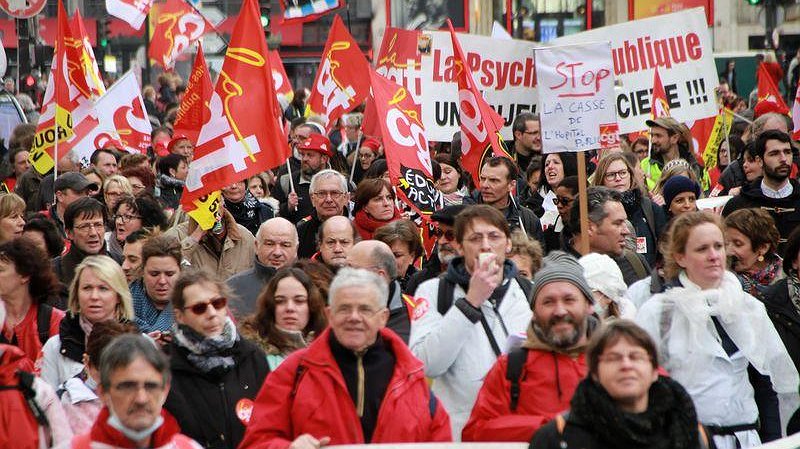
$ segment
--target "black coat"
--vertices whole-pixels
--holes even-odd
[[[788,280],[784,278],[771,285],[765,292],[762,299],[766,307],[767,313],[794,363],[797,369],[800,370],[800,315],[794,306],[788,292]]]
[[[219,377],[210,377],[197,370],[187,359],[188,351],[172,343],[171,348],[171,364],[172,378],[170,391],[164,406],[177,420],[181,428],[182,433],[194,439],[206,449],[236,449],[244,435],[245,427],[236,414],[248,398],[251,406],[269,370],[266,357],[262,350],[247,340],[241,339],[231,348],[236,364],[231,370]]]

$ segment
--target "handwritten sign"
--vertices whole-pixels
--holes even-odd
[[[614,77],[610,42],[541,48],[535,51],[535,61],[538,91],[538,101],[541,120],[543,153],[573,151],[580,151],[610,146],[611,142],[616,140],[616,116],[614,102]]]

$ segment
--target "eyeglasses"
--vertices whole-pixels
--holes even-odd
[[[560,205],[569,206],[574,200],[574,198],[560,197],[559,198],[558,196],[553,198],[553,202],[556,206]]]
[[[223,297],[218,297],[208,302],[198,303],[193,305],[189,307],[184,307],[183,310],[189,309],[193,313],[197,315],[201,315],[205,313],[209,305],[213,306],[215,310],[220,310],[226,307],[227,303],[227,298]]]
[[[650,361],[650,355],[644,351],[636,351],[628,354],[612,353],[599,356],[599,360],[606,363],[613,364],[620,364],[623,360],[628,359],[632,363],[636,363],[636,364]]]
[[[123,223],[127,223],[134,219],[141,219],[142,217],[138,215],[126,214],[117,214],[119,215],[114,215],[113,218],[115,221],[119,220]]]
[[[74,229],[81,232],[88,232],[93,229],[97,229],[103,231],[105,228],[105,222],[93,222],[91,223],[84,223],[74,226]]]
[[[506,238],[505,234],[498,232],[490,232],[487,234],[476,233],[471,235],[464,240],[472,244],[482,244],[487,237],[490,245],[495,245],[501,242]]]
[[[319,191],[311,194],[314,198],[319,199],[324,199],[328,197],[335,200],[340,198],[346,193],[339,191]]]
[[[439,238],[444,237],[448,240],[453,241],[455,240],[455,235],[453,230],[446,230],[446,231],[439,228],[438,228],[433,231],[433,233],[434,237]]]
[[[621,179],[626,179],[629,175],[629,173],[627,169],[626,169],[615,172],[609,172],[605,173],[605,176],[604,176],[607,181],[611,181],[617,178],[618,177]]]
[[[133,395],[143,388],[148,395],[153,395],[160,392],[164,389],[164,385],[162,383],[154,382],[143,382],[143,383],[132,381],[123,381],[113,386],[112,388],[123,395]]]
[[[333,312],[336,317],[342,318],[351,316],[353,312],[356,312],[360,317],[369,319],[373,317],[383,309],[373,309],[368,306],[364,305],[360,305],[358,306],[343,306],[335,308]]]
[[[540,133],[540,131],[526,131],[528,130],[524,131],[523,130],[523,134],[526,134],[535,135]]]

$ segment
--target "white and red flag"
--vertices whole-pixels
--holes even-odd
[[[174,125],[174,133],[186,135],[193,144],[197,142],[202,126],[210,119],[210,111],[206,105],[210,100],[214,89],[201,46],[198,44],[196,58],[188,82],[186,91],[179,107]]]
[[[106,9],[109,15],[116,17],[128,23],[134,29],[139,30],[144,22],[149,12],[152,5],[152,0],[105,0]]]
[[[364,55],[351,35],[347,30],[340,16],[336,15],[330,30],[319,68],[307,104],[306,115],[319,115],[325,119],[328,130],[341,115],[350,111],[361,104],[369,94],[370,79],[366,75],[369,71],[370,67]]]
[[[178,57],[188,49],[206,33],[216,28],[194,8],[183,0],[167,0],[165,4],[158,4],[155,15],[151,13],[151,25],[153,29],[148,55],[154,61],[166,69],[172,69]]]
[[[235,25],[218,80],[208,105],[210,116],[201,129],[181,199],[181,204],[199,224],[202,229],[210,229],[219,217],[217,193],[222,187],[283,164],[291,154],[280,124],[277,103],[268,56],[268,49],[260,21],[259,7],[256,0],[244,0],[239,16]]]
[[[506,151],[504,141],[500,133],[504,125],[504,120],[485,100],[478,89],[466,62],[466,58],[449,18],[448,25],[452,40],[454,55],[455,78],[458,85],[458,94],[461,131],[462,166],[471,175],[475,185],[479,187],[480,183],[480,170],[483,160],[489,157],[496,156],[510,157]]]

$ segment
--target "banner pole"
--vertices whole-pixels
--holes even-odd
[[[287,157],[286,164],[288,177],[290,185],[290,191],[291,193],[295,193],[295,187],[293,182],[291,165],[290,164],[290,159],[292,156],[290,155],[288,159]],[[297,209],[297,207],[294,207],[295,212]]]
[[[357,145],[356,147],[352,165],[351,168],[349,181],[352,185],[353,181],[356,163],[358,163],[360,146],[362,134],[362,130],[359,128],[356,141]],[[345,155],[345,159],[348,157]],[[345,147],[346,149],[346,144]]]
[[[577,154],[577,162],[579,182],[579,203],[581,238],[580,246],[584,252],[580,254],[585,254],[589,252],[588,217],[587,177],[586,169],[585,152],[579,151]]]

